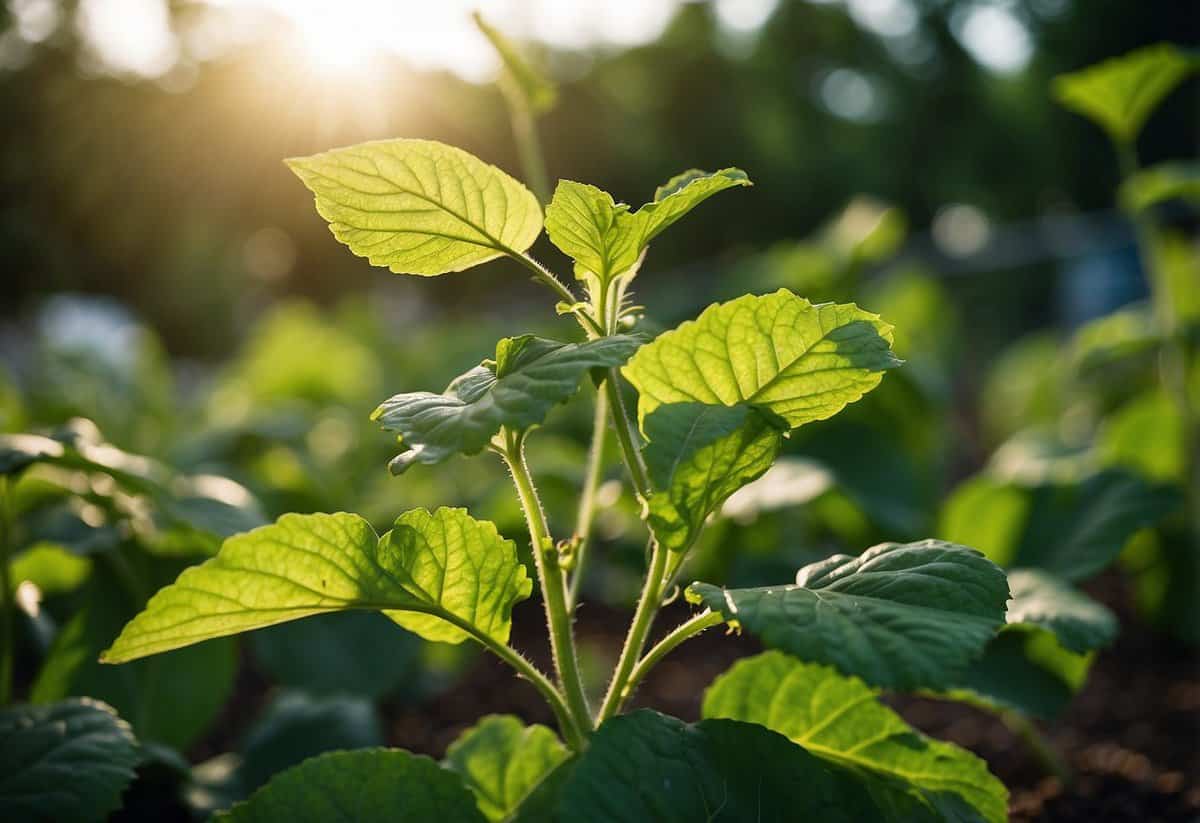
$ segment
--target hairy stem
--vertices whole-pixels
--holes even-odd
[[[636,494],[643,501],[648,500],[651,493],[651,486],[646,468],[641,454],[636,444],[636,428],[626,409],[621,395],[619,369],[613,368],[608,370],[604,386],[610,407],[617,436],[624,460],[628,468]]]
[[[11,699],[14,664],[14,596],[10,565],[13,548],[13,522],[11,504],[13,485],[8,477],[0,477],[0,706],[7,706]]]
[[[578,666],[570,614],[566,606],[564,574],[559,564],[557,552],[550,534],[543,510],[525,460],[523,435],[505,431],[506,446],[503,457],[512,475],[530,533],[532,553],[534,557],[544,604],[556,671],[572,718],[582,728],[591,729],[591,715],[587,703]]]
[[[482,634],[473,634],[478,641],[502,660],[507,663],[534,686],[550,706],[555,716],[558,725],[568,745],[575,751],[581,751],[584,745],[584,731],[576,721],[560,692],[543,673],[521,654],[507,645],[501,644]]]
[[[594,409],[593,430],[588,456],[583,485],[580,496],[574,536],[575,544],[575,563],[570,582],[567,601],[569,610],[573,611],[576,604],[589,553],[590,538],[595,512],[595,500],[603,469],[603,454],[605,445],[608,419],[607,394],[602,390],[598,390]]]
[[[572,305],[578,302],[574,293],[547,268],[527,253],[517,253],[510,249],[502,249],[507,255],[524,266],[532,272],[537,280],[550,288],[559,298],[562,302]],[[604,332],[600,325],[591,317],[581,312],[573,312],[590,337],[604,337]]]
[[[687,640],[725,621],[721,614],[706,610],[689,619],[667,634],[641,658],[633,669],[625,686],[626,693],[631,694],[649,672],[677,647]],[[624,700],[616,706],[618,712]]]
[[[597,718],[597,725],[616,714],[629,694],[629,678],[644,648],[646,639],[660,604],[662,580],[667,560],[667,550],[652,540],[653,546],[651,560],[641,595],[615,671]]]

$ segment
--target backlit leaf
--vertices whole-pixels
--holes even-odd
[[[349,609],[379,610],[404,627],[431,641],[461,642],[471,631],[507,643],[512,605],[530,595],[532,585],[511,541],[501,538],[491,523],[473,520],[463,509],[440,508],[432,514],[422,508],[400,515],[392,530],[379,539],[366,521],[354,514],[285,514],[274,524],[228,539],[214,558],[184,571],[174,584],[158,592],[103,656],[105,662],[119,663],[216,637],[238,633],[316,614]]]
[[[648,503],[648,522],[656,538],[669,549],[682,550],[689,546],[701,529],[706,517],[742,486],[760,476],[770,467],[778,453],[786,424],[768,412],[745,405],[728,407],[693,403],[660,405],[643,423],[648,442],[644,450],[645,461],[655,492]]]
[[[784,651],[806,661],[830,664],[844,674],[860,676],[872,685],[897,689],[945,685],[978,655],[1003,622],[1008,591],[1004,573],[976,550],[940,541],[929,540],[910,544],[884,544],[868,549],[856,558],[839,554],[800,569],[794,585],[744,589],[727,589],[695,582],[687,590],[688,599],[722,613],[726,619],[760,638],[766,646]]]
[[[540,725],[525,726],[517,717],[493,715],[485,718],[468,730],[448,747],[443,765],[461,775],[468,788],[474,793],[480,811],[491,821],[503,820],[513,813],[518,807],[557,766],[568,758],[568,751],[552,730]]]
[[[86,823],[103,820],[120,805],[122,792],[132,779],[140,757],[137,744],[127,724],[103,703],[88,699],[76,699],[44,706],[17,705],[0,710],[0,819],[8,821],[36,821],[48,823]]]
[[[1166,43],[1146,47],[1073,73],[1061,75],[1054,80],[1054,92],[1060,103],[1072,110],[1089,118],[1107,130],[1114,139],[1121,142],[1130,141],[1136,138],[1146,120],[1163,98],[1200,65],[1200,60],[1171,44]]]
[[[414,755],[402,750],[368,749],[358,751],[329,753],[308,760],[276,776],[249,799],[214,817],[221,823],[397,823],[426,823],[430,821],[484,823],[484,819],[475,806],[474,799],[457,775],[440,767],[428,757]]]
[[[567,343],[527,335],[500,340],[494,361],[487,361],[454,379],[443,393],[417,392],[398,394],[383,402],[371,415],[385,429],[398,432],[405,451],[393,460],[389,468],[398,475],[414,463],[435,464],[459,453],[471,454],[480,451],[503,426],[520,431],[541,423],[552,407],[574,394],[586,374],[593,369],[610,368],[624,363],[643,341],[637,336],[619,335],[578,343]]]
[[[315,195],[317,210],[328,223],[335,237],[357,255],[394,272],[430,276],[463,270],[503,255],[527,251],[542,229],[542,212],[535,196],[511,176],[460,149],[429,140],[399,139],[364,143],[287,161],[288,165]]]
[[[1121,186],[1120,197],[1123,207],[1133,211],[1141,211],[1166,201],[1176,199],[1200,205],[1200,163],[1166,163],[1142,170],[1125,181]]]
[[[707,308],[696,320],[684,323],[641,348],[622,371],[640,393],[639,418],[642,422],[660,404],[693,402],[730,406],[745,403],[761,406],[785,419],[791,428],[830,417],[880,383],[883,371],[901,363],[891,352],[891,327],[878,317],[850,304],[813,304],[785,290],[763,296],[749,295]]]
[[[858,679],[842,677],[827,667],[804,663],[778,652],[771,651],[740,661],[715,680],[705,694],[702,711],[705,718],[726,718],[762,725],[789,738],[810,753],[862,775],[864,786],[887,816],[879,819],[909,822],[921,820],[982,821],[997,823],[1006,820],[1007,791],[978,757],[956,746],[923,736],[877,699],[877,692]]]

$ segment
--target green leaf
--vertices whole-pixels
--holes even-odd
[[[1081,483],[1045,484],[1029,488],[978,477],[956,490],[944,506],[938,533],[944,538],[976,546],[992,560],[1004,566],[1041,569],[1072,582],[1087,579],[1110,565],[1136,531],[1153,525],[1180,506],[1181,497],[1175,488],[1151,485],[1134,475],[1111,469],[1094,475]]]
[[[354,514],[285,514],[274,524],[228,539],[216,557],[183,572],[176,583],[157,593],[102,657],[105,662],[120,663],[215,637],[225,636],[317,614],[350,609],[380,610],[400,625],[432,641],[457,643],[474,633],[505,644],[510,633],[512,606],[530,595],[533,584],[517,557],[514,542],[501,538],[493,524],[472,519],[463,509],[440,508],[434,514],[420,508],[403,514],[381,539],[366,521]]]
[[[958,746],[930,739],[911,728],[902,718],[877,700],[877,692],[856,678],[844,678],[825,666],[803,663],[778,652],[767,652],[738,662],[713,682],[704,695],[702,714],[705,718],[724,718],[758,724],[782,734],[812,754],[857,773],[880,808],[892,812],[881,820],[978,820],[999,823],[1006,820],[1008,790],[988,771],[986,763]]]
[[[1178,199],[1200,205],[1200,163],[1164,163],[1138,172],[1123,182],[1120,191],[1121,204],[1128,210],[1139,212],[1169,200]]]
[[[98,564],[84,591],[82,606],[57,634],[30,691],[31,703],[49,703],[71,696],[87,696],[103,700],[129,720],[139,740],[164,744],[182,750],[192,744],[212,723],[232,693],[238,665],[237,646],[231,639],[216,639],[117,668],[99,664],[98,656],[145,603],[131,596],[108,564]],[[169,580],[178,572],[178,563],[159,560],[141,562],[134,573],[150,580],[155,584]]]
[[[19,554],[11,561],[9,574],[14,590],[24,582],[32,582],[45,595],[62,594],[76,589],[86,580],[91,571],[92,563],[90,558],[80,556],[55,543],[38,542]]]
[[[512,42],[503,34],[484,19],[477,10],[472,15],[475,25],[487,39],[500,57],[505,70],[504,81],[502,87],[507,95],[512,96],[515,92],[518,100],[535,114],[541,114],[553,108],[557,100],[557,89],[553,82],[537,71],[525,60]]]
[[[1136,138],[1146,120],[1163,98],[1200,65],[1200,60],[1171,44],[1165,43],[1142,48],[1073,73],[1058,76],[1054,82],[1054,93],[1061,105],[1089,118],[1108,131],[1116,142],[1129,142]]]
[[[646,418],[644,426],[649,442],[644,450],[645,462],[656,492],[648,503],[648,523],[656,538],[667,548],[678,551],[686,549],[699,533],[706,518],[737,490],[765,473],[778,454],[786,424],[770,412],[744,405],[730,407],[688,403],[662,405]]]
[[[393,272],[429,276],[464,270],[500,256],[525,252],[539,236],[542,226],[541,208],[531,192],[506,173],[457,148],[429,140],[399,139],[370,142],[287,161],[288,165],[315,195],[317,211],[328,221],[335,237],[357,255]]]
[[[483,823],[484,819],[475,806],[474,799],[456,775],[441,768],[431,759],[400,750],[371,749],[351,752],[336,752],[313,758],[275,777],[249,799],[216,816],[214,820],[229,823],[412,823],[444,822]]]
[[[398,432],[405,451],[389,464],[393,473],[399,474],[415,463],[436,464],[458,453],[472,454],[483,449],[502,426],[519,431],[541,423],[552,407],[573,395],[586,374],[593,369],[610,368],[624,363],[643,341],[637,336],[619,335],[578,343],[564,343],[528,335],[500,340],[495,357],[454,379],[443,393],[417,392],[395,395],[381,404],[371,415],[384,429]]]
[[[447,750],[444,766],[460,774],[467,786],[475,795],[479,809],[490,821],[502,820],[513,814],[522,803],[555,768],[569,757],[569,753],[552,730],[540,725],[526,726],[516,717],[493,715],[486,717],[451,744]]]
[[[992,640],[979,660],[973,662],[953,686],[945,690],[941,696],[978,706],[990,711],[1014,710],[1024,714],[1045,718],[1053,718],[1063,710],[1084,683],[1091,663],[1092,655],[1075,654],[1062,647],[1052,632],[1030,625],[1008,627]]]
[[[11,821],[44,821],[48,823],[85,823],[103,820],[121,804],[121,794],[132,779],[140,757],[137,744],[127,724],[108,707],[97,701],[81,698],[45,706],[16,705],[0,711],[0,819]]]
[[[615,203],[611,195],[594,186],[567,180],[560,180],[546,214],[546,230],[552,242],[577,263],[577,277],[581,269],[597,276],[604,282],[624,274],[633,268],[651,240],[709,197],[730,187],[752,185],[745,173],[734,167],[711,173],[693,169],[678,175],[656,191],[655,200],[633,212],[628,205]]]
[[[569,823],[611,823],[615,821],[644,821],[648,823],[744,823],[789,823],[800,820],[845,823],[878,819],[877,810],[850,775],[805,752],[782,736],[761,726],[729,720],[705,720],[693,726],[646,709],[609,719],[592,737],[589,748],[578,760],[559,793],[555,817],[543,819]]]
[[[777,648],[803,660],[829,664],[845,674],[860,676],[870,684],[894,689],[946,685],[979,653],[1003,622],[1009,591],[1003,572],[976,550],[940,541],[928,540],[910,544],[884,544],[868,549],[856,558],[838,554],[800,569],[794,585],[746,589],[727,589],[695,582],[687,590],[688,599],[722,613],[727,621],[759,637],[767,647]]]
[[[638,419],[642,422],[660,404],[691,402],[730,406],[745,403],[761,406],[785,419],[791,428],[830,417],[880,383],[883,371],[901,363],[890,351],[891,327],[878,317],[850,304],[813,304],[785,290],[763,296],[749,295],[707,308],[695,321],[688,321],[641,348],[622,371],[640,393]]]
[[[1115,615],[1106,607],[1048,573],[1033,569],[1015,569],[1008,573],[1012,599],[1007,611],[1007,622],[1010,626],[1021,624],[1037,626],[1053,633],[1060,644],[1071,652],[1082,653],[1106,646],[1115,638],[1118,629]]]

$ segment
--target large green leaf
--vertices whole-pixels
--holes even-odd
[[[653,486],[657,489],[648,503],[648,523],[656,538],[669,549],[684,550],[695,539],[708,515],[719,507],[734,492],[768,470],[778,453],[786,424],[770,412],[744,405],[728,407],[693,403],[661,405],[643,421],[649,442],[643,452]]]
[[[82,606],[56,635],[31,690],[30,701],[36,703],[49,703],[71,696],[88,696],[105,701],[130,722],[139,740],[185,749],[208,728],[232,692],[237,669],[237,648],[233,639],[216,639],[120,667],[104,666],[97,661],[99,655],[143,605],[145,600],[131,596],[108,565],[97,566],[83,594]],[[142,564],[136,572],[166,582],[178,572],[178,563],[159,560]]]
[[[576,273],[589,272],[607,281],[632,269],[651,240],[702,202],[716,193],[732,187],[752,185],[749,179],[741,169],[727,168],[712,173],[693,169],[678,175],[656,190],[655,200],[634,212],[624,203],[615,203],[611,195],[594,186],[567,180],[560,181],[546,212],[546,229],[552,243],[577,262]]]
[[[312,615],[350,609],[379,610],[404,627],[432,641],[460,642],[472,632],[504,644],[509,639],[511,607],[531,594],[532,582],[517,558],[514,542],[501,538],[493,524],[472,519],[463,509],[440,508],[434,514],[420,508],[403,514],[381,539],[364,519],[352,514],[285,514],[276,523],[227,540],[216,557],[182,572],[177,582],[156,594],[101,658],[106,662],[119,663],[198,642]]]
[[[978,757],[956,746],[924,737],[876,699],[878,693],[856,678],[842,677],[827,667],[804,663],[778,652],[771,651],[740,661],[715,680],[705,694],[702,711],[705,718],[724,718],[756,723],[784,735],[810,753],[863,775],[863,782],[881,809],[892,813],[882,819],[908,822],[920,820],[981,821],[996,823],[1006,820],[1007,791]]]
[[[0,711],[0,820],[45,823],[86,823],[103,820],[121,804],[121,795],[134,776],[134,769],[140,759],[138,746],[127,724],[101,702],[80,698],[45,706],[16,705]]]
[[[592,738],[589,748],[579,759],[558,792],[556,814],[540,818],[561,823],[611,823],[618,820],[645,823],[792,823],[799,820],[845,823],[878,819],[878,811],[850,774],[805,752],[781,735],[757,725],[729,720],[705,720],[693,726],[646,709],[609,719]]]
[[[1081,483],[1053,484],[1025,487],[984,477],[970,479],[946,501],[940,520],[939,536],[976,547],[1001,566],[1043,569],[1071,582],[1086,579],[1110,565],[1134,533],[1157,522],[1181,505],[1180,494],[1171,487],[1151,485],[1134,475],[1112,469],[1093,475]]]
[[[467,786],[475,795],[480,811],[491,821],[503,820],[515,812],[522,803],[554,769],[568,758],[569,753],[552,730],[540,725],[525,726],[517,717],[493,715],[485,718],[464,733],[447,750],[444,765],[461,775]]]
[[[542,212],[535,196],[509,175],[462,150],[430,140],[394,139],[360,144],[286,161],[315,196],[317,210],[329,223],[334,236],[357,254],[396,273],[430,276],[463,270],[503,255],[524,253],[534,242],[542,229]]]
[[[976,550],[940,541],[928,540],[910,544],[884,544],[868,549],[858,557],[836,555],[800,569],[794,585],[732,590],[695,582],[687,590],[688,599],[722,613],[726,619],[759,637],[766,646],[787,652],[803,660],[830,664],[845,674],[856,675],[877,687],[902,688],[947,685],[983,648],[1003,622],[1009,591],[1003,572]]]
[[[851,304],[813,304],[785,290],[762,296],[749,295],[707,308],[695,321],[688,321],[641,348],[622,371],[640,393],[639,418],[642,422],[660,404],[692,402],[731,406],[744,402],[764,407],[785,419],[790,427],[828,418],[879,384],[883,371],[901,363],[891,352],[892,328],[878,317]]]
[[[1047,572],[1033,569],[1014,569],[1007,574],[1012,595],[1007,614],[1007,623],[1011,626],[1027,625],[1036,626],[1051,632],[1065,649],[1078,654],[1097,649],[1107,645],[1115,638],[1118,626],[1115,615],[1106,607]]]
[[[1117,142],[1127,142],[1136,138],[1145,121],[1163,98],[1200,65],[1200,60],[1171,44],[1164,43],[1143,48],[1070,74],[1061,75],[1054,80],[1054,93],[1061,104],[1101,125]]]
[[[454,379],[443,393],[418,392],[398,394],[383,402],[371,415],[386,429],[398,432],[405,451],[391,462],[390,469],[399,475],[414,463],[435,464],[459,453],[471,454],[483,449],[502,425],[520,431],[541,423],[551,408],[576,392],[583,377],[592,369],[610,368],[624,363],[642,343],[638,336],[619,335],[578,343],[567,343],[527,335],[500,340],[495,357]]]
[[[215,820],[233,823],[426,823],[433,821],[461,823],[484,823],[484,819],[475,806],[474,799],[457,775],[441,768],[431,759],[399,750],[369,749],[350,752],[336,752],[313,758],[278,775],[249,799],[216,816]]]

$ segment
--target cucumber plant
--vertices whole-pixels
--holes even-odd
[[[556,731],[503,716],[486,717],[451,746],[442,765],[396,749],[327,754],[287,771],[222,816],[229,820],[319,819],[458,820],[792,820],[810,815],[847,820],[1004,820],[1007,792],[976,756],[923,736],[878,701],[879,689],[948,689],[1003,625],[1009,590],[1004,572],[976,550],[938,540],[878,545],[855,557],[838,555],[800,569],[794,579],[758,588],[730,589],[698,580],[683,587],[694,614],[650,646],[654,618],[675,590],[706,520],[731,494],[769,469],[790,431],[830,418],[875,387],[900,362],[891,351],[891,325],[853,304],[814,304],[786,290],[719,303],[651,341],[639,331],[630,293],[651,241],[710,196],[751,184],[740,169],[680,173],[636,211],[589,184],[561,180],[545,210],[519,181],[457,148],[425,140],[396,138],[289,160],[338,240],[371,262],[402,274],[438,277],[505,256],[521,264],[557,298],[557,311],[578,321],[580,339],[556,340],[525,334],[499,340],[493,355],[437,391],[405,392],[383,401],[371,417],[399,439],[391,470],[400,475],[465,455],[503,461],[524,514],[534,569],[521,564],[515,542],[461,508],[407,511],[382,536],[355,513],[292,514],[226,540],[217,555],[157,593],[102,656],[107,663],[122,663],[249,630],[329,612],[372,609],[430,642],[477,642],[533,685],[552,710]],[[573,620],[587,557],[592,505],[569,530],[547,523],[525,447],[551,412],[590,379],[596,383],[617,441],[647,528],[647,561],[641,594],[605,694],[587,695],[577,660]],[[688,639],[721,624],[755,635],[769,651],[735,666],[708,689],[701,721],[692,724],[646,709],[625,711],[638,685],[659,662]],[[513,608],[531,596],[537,578],[554,670],[542,671],[509,643]],[[528,253],[542,230],[573,262],[575,289]],[[584,502],[595,495],[596,473],[585,472]]]

